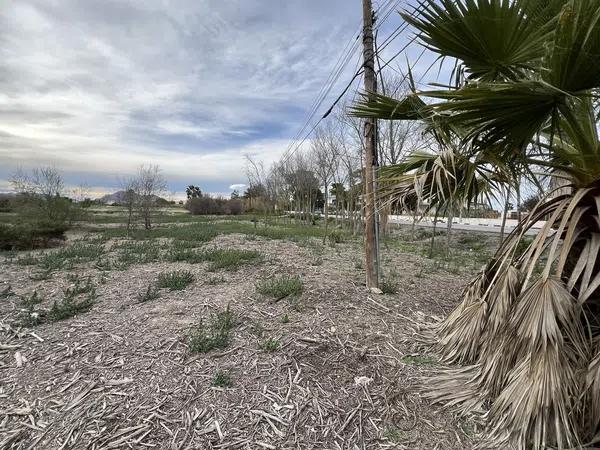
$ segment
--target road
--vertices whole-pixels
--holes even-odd
[[[462,223],[454,222],[452,228],[454,230],[459,230],[492,233],[501,233],[501,221],[492,221],[488,219],[486,224],[473,223],[473,220],[477,221],[477,219],[470,219],[470,222],[464,222]],[[390,216],[389,223],[405,225],[413,225],[413,219],[395,216]],[[416,227],[433,228],[434,224],[431,220],[423,220],[416,223]],[[529,230],[525,235],[535,235],[544,223],[540,223],[535,225],[536,227]],[[437,228],[443,231],[446,227],[446,220],[442,218],[442,221],[438,221]],[[510,233],[515,227],[513,224],[507,225],[505,231],[506,234]]]

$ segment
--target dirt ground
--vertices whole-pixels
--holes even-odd
[[[0,301],[0,448],[17,449],[378,449],[467,449],[473,446],[474,427],[423,399],[418,387],[420,379],[438,367],[433,357],[421,353],[409,336],[416,322],[442,316],[453,308],[469,275],[424,269],[424,257],[389,249],[384,260],[397,274],[398,294],[373,295],[365,290],[359,242],[351,242],[328,246],[316,256],[312,245],[233,234],[217,236],[208,246],[258,250],[265,256],[260,263],[245,264],[235,271],[207,272],[207,264],[157,262],[132,266],[125,270],[99,271],[91,262],[37,281],[34,268],[0,260],[0,293],[11,287]],[[98,298],[90,311],[65,320],[27,328],[16,325],[21,297],[37,291],[48,309],[70,283],[68,277],[74,273],[93,277]],[[186,338],[191,328],[229,305],[237,320],[229,346],[204,354],[191,354]],[[305,288],[300,297],[273,302],[256,292],[256,281],[284,273],[301,276]],[[160,298],[140,304],[138,297],[164,270],[187,269],[195,274],[195,281],[183,291],[162,290]],[[218,372],[228,373],[232,383],[228,388],[213,385]],[[278,350],[269,353],[260,346],[267,338],[280,343]]]

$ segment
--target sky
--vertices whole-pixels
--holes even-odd
[[[68,186],[88,185],[92,197],[117,190],[121,180],[134,173],[139,164],[158,164],[168,181],[170,195],[178,198],[189,184],[199,185],[204,192],[229,194],[233,186],[239,188],[245,183],[244,160],[245,154],[264,161],[267,166],[281,156],[304,122],[310,108],[347,43],[358,34],[362,11],[359,0],[2,0],[0,12],[0,191],[10,190],[9,176],[20,168],[26,170],[41,166],[53,166],[62,172]],[[328,97],[328,103],[338,96],[357,66],[358,52]],[[395,12],[380,26],[382,38],[393,31],[402,22]],[[385,49],[390,56],[409,39],[406,32]],[[388,2],[381,0],[374,7]]]

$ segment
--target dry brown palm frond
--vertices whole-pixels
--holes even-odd
[[[597,340],[596,347],[596,352],[587,368],[585,380],[585,392],[584,403],[585,401],[584,418],[587,423],[588,436],[591,440],[598,434],[600,433],[600,340]]]
[[[487,326],[487,331],[489,335],[496,336],[506,324],[509,313],[521,289],[521,275],[518,269],[512,265],[509,265],[501,271],[495,284],[492,285],[488,295],[490,299]]]
[[[557,447],[561,449],[577,446],[579,442],[576,424],[572,413],[579,386],[574,370],[562,349],[548,347],[545,351],[525,357],[511,372],[506,386],[493,404],[489,414],[490,426],[490,443],[499,448],[511,443],[519,449],[541,449]]]
[[[487,286],[487,274],[483,270],[465,289],[463,293],[463,300],[459,305],[438,328],[439,340],[438,344],[440,352],[446,362],[463,364],[476,361],[479,353],[480,339],[484,331],[486,317],[486,304],[481,300]],[[472,345],[462,345],[469,341]]]
[[[451,325],[441,337],[438,345],[441,349],[444,361],[450,363],[463,363],[477,360],[479,355],[481,345],[484,335],[487,316],[487,303],[480,299],[465,307],[461,313],[453,320]]]
[[[583,306],[598,304],[598,286],[600,275],[597,260],[600,253],[600,228],[596,203],[598,187],[575,190],[570,194],[543,200],[499,250],[494,261],[466,288],[463,302],[440,327],[440,349],[443,360],[469,364],[462,373],[449,372],[435,378],[430,398],[454,407],[462,412],[477,408],[488,400],[492,405],[488,419],[491,440],[485,444],[505,447],[511,445],[518,449],[569,448],[594,438],[599,428],[600,357],[592,358],[592,337],[599,335],[598,324],[597,309]],[[546,219],[546,223],[522,255],[517,254],[516,248],[525,232],[541,219]]]
[[[566,340],[575,352],[572,356],[578,358],[585,358],[589,345],[586,341],[581,329],[582,309],[566,288],[561,280],[554,278],[540,278],[519,299],[513,315],[510,319],[510,331],[509,339],[513,346],[513,351],[519,354],[529,354],[545,350],[550,347],[562,346]]]
[[[548,446],[569,447],[579,444],[579,429],[574,423],[574,413],[578,396],[581,391],[576,373],[585,358],[589,344],[581,331],[581,308],[559,279],[541,277],[519,299],[505,336],[508,355],[520,361],[507,377],[506,386],[502,388],[490,411],[491,437],[496,444],[507,438],[503,431],[510,430],[509,441],[517,444],[517,448],[527,448],[528,443],[533,444],[533,448],[544,448]],[[501,379],[501,369],[493,374]]]
[[[473,365],[446,371],[442,377],[434,377],[427,380],[429,388],[423,395],[436,403],[440,403],[450,407],[454,407],[461,414],[485,413],[484,400],[479,394],[477,379],[480,377],[480,367]],[[434,389],[430,388],[434,385]]]

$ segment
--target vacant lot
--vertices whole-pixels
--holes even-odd
[[[26,449],[91,448],[221,449],[228,448],[374,449],[379,448],[434,449],[470,449],[477,425],[459,420],[422,398],[418,386],[421,377],[437,370],[438,363],[420,347],[412,334],[418,323],[444,316],[454,305],[471,274],[481,263],[498,238],[456,234],[448,258],[441,249],[446,237],[441,236],[433,258],[426,258],[431,231],[399,230],[382,244],[382,262],[385,272],[384,295],[374,295],[365,290],[361,241],[340,230],[323,246],[321,228],[286,224],[255,224],[246,219],[229,220],[201,218],[191,223],[174,223],[128,235],[104,216],[91,227],[71,233],[65,243],[50,250],[4,254],[0,259],[0,448]]]

